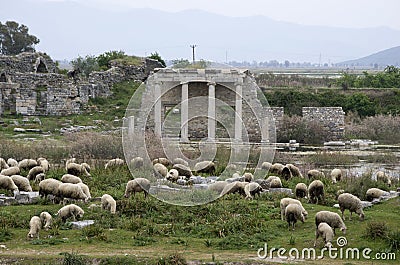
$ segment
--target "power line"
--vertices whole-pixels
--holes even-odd
[[[198,46],[196,45],[190,45],[190,46],[192,49],[192,56],[193,54],[192,58],[194,64],[195,62],[195,48]]]

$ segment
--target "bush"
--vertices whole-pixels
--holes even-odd
[[[59,253],[64,256],[62,265],[83,265],[87,264],[88,260],[84,257],[85,256],[79,255],[75,252],[69,253],[65,252],[63,253]]]
[[[369,173],[365,173],[360,177],[355,176],[351,176],[347,178],[346,179],[345,191],[352,194],[356,196],[362,200],[366,200],[366,191],[371,188],[378,188],[383,190],[388,191],[388,189],[387,185],[381,182],[378,182],[372,179],[372,174],[370,171]]]
[[[388,228],[386,223],[385,222],[375,221],[373,222],[369,222],[367,225],[365,233],[366,237],[370,238],[374,240],[379,238],[383,239],[386,238],[386,237],[388,233]]]

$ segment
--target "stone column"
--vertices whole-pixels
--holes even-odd
[[[154,129],[156,136],[160,137],[162,136],[161,121],[161,88],[159,83],[156,83],[154,87],[154,104],[155,102],[154,109],[154,121],[155,127]]]
[[[127,117],[128,121],[127,119],[128,123],[128,135],[132,137],[134,136],[135,130],[134,124],[135,122],[134,123],[135,118],[134,116],[131,116]]]
[[[242,128],[243,124],[242,117],[242,86],[243,82],[239,82],[235,84],[236,93],[235,108],[235,141],[241,142],[242,140]]]
[[[215,140],[216,122],[215,100],[215,88],[216,84],[214,83],[208,83],[209,90],[208,97],[208,139],[211,140]]]
[[[183,141],[187,142],[188,140],[188,93],[189,83],[187,82],[183,83],[182,84],[181,105],[181,141]]]

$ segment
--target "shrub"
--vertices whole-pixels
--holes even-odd
[[[389,251],[393,252],[394,251],[399,251],[400,249],[400,231],[396,230],[398,231],[391,232],[387,237],[387,242],[389,249]]]
[[[70,253],[64,252],[59,254],[64,256],[62,265],[83,265],[87,264],[88,260],[84,256],[80,255],[79,255],[75,252]]]
[[[366,237],[370,238],[374,240],[378,238],[382,238],[380,239],[386,238],[386,237],[388,233],[388,228],[386,223],[384,222],[379,221],[375,221],[373,222],[369,222],[367,225],[365,233]]]

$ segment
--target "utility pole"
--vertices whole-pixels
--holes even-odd
[[[195,47],[196,49],[197,45],[190,45],[190,46],[192,49],[192,53],[193,57],[192,55],[193,63],[194,65],[195,61]]]

